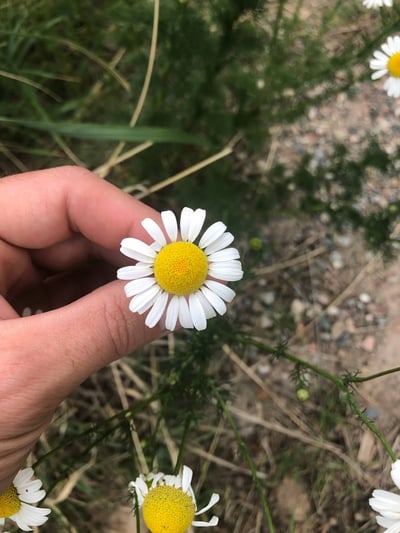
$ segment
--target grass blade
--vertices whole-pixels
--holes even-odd
[[[0,117],[0,122],[4,123],[13,124],[29,128],[81,139],[85,139],[97,141],[112,141],[141,142],[150,141],[156,143],[175,143],[184,144],[207,145],[206,141],[198,136],[187,133],[178,129],[154,127],[131,127],[124,125],[85,123],[55,122],[38,122],[29,120]]]

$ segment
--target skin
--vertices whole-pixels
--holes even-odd
[[[149,329],[144,324],[145,317],[130,312],[123,288],[125,282],[116,280],[116,268],[127,264],[119,250],[120,241],[129,235],[150,243],[150,238],[139,223],[148,216],[160,220],[157,212],[86,170],[78,167],[61,167],[1,178],[0,183],[0,470],[0,494],[8,487],[17,471],[25,465],[26,457],[50,422],[56,408],[70,393],[92,373],[115,360],[132,352],[163,334],[159,328]],[[44,310],[41,314],[20,318],[24,307]]]

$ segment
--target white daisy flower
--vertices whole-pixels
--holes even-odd
[[[0,525],[4,525],[6,517],[13,520],[22,531],[32,531],[32,527],[41,526],[48,520],[47,516],[51,511],[50,509],[36,507],[28,504],[36,503],[43,499],[46,494],[42,488],[42,482],[37,479],[31,479],[34,473],[33,468],[26,468],[19,471],[16,475],[12,483],[4,493],[0,494]]]
[[[363,5],[368,8],[376,8],[385,6],[392,7],[394,1],[390,0],[363,0]]]
[[[379,79],[388,73],[390,75],[384,84],[384,88],[389,96],[396,97],[400,97],[400,36],[390,36],[387,40],[381,47],[383,49],[374,52],[374,58],[370,62],[370,68],[376,71],[372,74],[371,78],[374,80]]]
[[[219,500],[219,494],[212,493],[209,503],[201,509],[197,510],[196,499],[191,484],[193,472],[188,466],[183,466],[182,474],[177,476],[160,473],[145,476],[141,475],[134,481],[129,483],[129,490],[134,496],[134,502],[142,511],[144,521],[151,533],[185,533],[190,526],[199,527],[209,527],[218,525],[218,517],[214,516],[207,522],[195,520],[196,516],[201,515],[215,505]]]
[[[369,503],[373,510],[379,514],[376,518],[378,525],[386,529],[386,533],[400,533],[400,495],[384,490],[375,489],[372,494],[372,498],[370,498]],[[393,464],[391,470],[391,477],[396,486],[400,489],[400,460],[396,460]]]
[[[238,250],[229,246],[234,238],[232,234],[226,231],[226,226],[221,222],[216,222],[205,231],[196,245],[195,242],[201,232],[206,214],[206,210],[185,207],[181,213],[179,227],[175,216],[172,211],[161,212],[162,227],[149,217],[142,221],[142,225],[154,241],[150,246],[135,238],[124,238],[121,243],[121,253],[137,261],[135,265],[120,268],[117,273],[118,280],[130,280],[125,286],[125,295],[131,299],[129,306],[131,311],[142,314],[149,310],[145,323],[151,328],[157,325],[165,314],[165,328],[173,331],[179,321],[181,327],[205,330],[207,319],[226,312],[226,302],[231,302],[236,293],[226,286],[225,282],[241,280],[243,273]]]

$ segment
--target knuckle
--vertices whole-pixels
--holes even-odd
[[[133,342],[133,336],[127,320],[125,318],[125,311],[121,308],[121,304],[115,301],[112,305],[105,305],[103,308],[103,312],[105,328],[106,329],[105,334],[108,340],[110,346],[110,350],[115,357],[118,358],[125,356],[131,351]]]

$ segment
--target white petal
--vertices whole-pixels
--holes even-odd
[[[165,310],[169,297],[168,293],[163,291],[156,299],[152,308],[146,318],[145,323],[149,328],[155,327],[160,321]]]
[[[137,265],[134,265],[122,267],[117,270],[117,278],[121,280],[132,280],[144,277],[151,275],[153,271],[150,265],[135,264]]]
[[[377,70],[384,69],[386,72],[387,70],[387,58],[384,60],[375,58],[370,60],[370,68]]]
[[[389,39],[387,42],[383,43],[381,47],[382,49],[389,58],[392,54],[393,55],[389,41]]]
[[[163,475],[162,481],[161,479],[159,483],[160,484],[170,486],[177,488],[181,488],[182,486],[182,480],[180,476],[178,476],[167,474],[168,475]]]
[[[147,218],[143,220],[141,224],[143,227],[159,246],[160,248],[166,245],[166,240],[164,235],[161,229],[157,223],[153,220],[151,218]]]
[[[225,248],[230,245],[233,241],[234,240],[234,236],[230,233],[229,232],[225,232],[217,239],[211,244],[204,249],[204,252],[208,255]]]
[[[214,292],[205,286],[203,286],[200,290],[205,297],[214,309],[221,315],[225,314],[227,309],[227,308],[223,300]]]
[[[205,512],[215,505],[220,499],[220,498],[219,494],[215,493],[214,492],[211,496],[209,503],[204,507],[196,512],[195,514],[196,516],[201,514]]]
[[[156,281],[154,277],[146,278],[135,279],[129,282],[124,286],[124,290],[126,297],[130,298],[131,297],[142,293],[146,291],[156,284]]]
[[[382,77],[388,73],[387,69],[382,69],[375,72],[371,75],[371,79],[374,80],[380,79]]]
[[[157,296],[162,290],[158,285],[155,285],[143,293],[137,295],[132,298],[129,304],[129,309],[133,312],[137,312],[140,314],[144,313],[152,304]]]
[[[223,284],[213,280],[206,280],[204,284],[226,302],[231,302],[235,296],[236,294],[233,290],[226,285]]]
[[[152,474],[152,473],[147,476],[146,479],[152,481],[151,486],[152,489],[158,485],[163,483],[163,479],[165,476],[163,472],[158,472],[160,473]]]
[[[396,98],[400,96],[400,78],[389,77],[384,84],[384,87],[387,91],[388,95],[392,97],[396,97]]]
[[[230,261],[235,259],[239,259],[240,255],[237,249],[232,247],[231,248],[227,248],[222,250],[220,250],[210,255],[209,256],[208,258],[210,262]]]
[[[142,261],[146,263],[153,262],[157,254],[155,250],[148,245],[141,241],[137,239],[133,238],[126,238],[121,241],[121,245],[120,249],[121,253],[130,258],[134,259],[138,261]]]
[[[400,522],[391,520],[384,517],[377,516],[376,519],[377,523],[382,527],[387,528],[386,533],[399,533],[400,531]]]
[[[221,222],[216,222],[207,229],[200,240],[199,247],[203,249],[209,246],[220,237],[225,232],[226,228],[225,224]]]
[[[185,465],[183,466],[182,475],[182,491],[186,493],[191,485],[191,484],[193,473],[192,469]]]
[[[180,218],[180,225],[181,237],[183,241],[188,241],[189,239],[189,234],[191,222],[193,214],[193,210],[192,209],[188,207],[184,207],[182,210]]]
[[[32,468],[28,467],[20,470],[18,472],[14,478],[13,482],[14,486],[18,489],[18,487],[24,485],[31,479],[34,474],[34,472]]]
[[[198,521],[194,521],[192,522],[192,526],[197,527],[212,527],[218,525],[219,520],[218,517],[214,516],[213,516],[209,522]]]
[[[135,481],[129,484],[129,488],[130,492],[135,492],[137,499],[138,506],[141,507],[143,504],[145,496],[148,494],[148,489],[147,485],[142,477],[139,476]],[[134,501],[135,503],[135,499],[134,497]]]
[[[391,492],[382,490],[374,490],[372,494],[373,497],[368,501],[373,510],[380,513],[384,516],[388,518],[393,519],[400,520],[400,496]]]
[[[36,491],[40,489],[42,485],[42,482],[38,479],[33,479],[29,481],[28,481],[23,485],[22,489],[25,491],[32,492]]]
[[[194,293],[199,300],[200,303],[203,309],[206,319],[209,319],[215,317],[216,315],[214,308],[200,290],[199,290]]]
[[[391,470],[391,476],[393,481],[398,488],[400,488],[400,460],[396,460],[393,464]]]
[[[389,58],[388,56],[381,51],[380,50],[376,50],[373,55],[376,59],[381,61],[384,65],[386,65]]]
[[[175,242],[177,240],[178,230],[177,222],[175,214],[172,211],[168,210],[169,211],[165,211],[161,212],[161,215],[164,227],[168,235],[171,242]]]
[[[179,315],[178,313],[179,322],[183,328],[193,328],[193,320],[192,320],[190,312],[188,303],[185,297],[183,296],[179,296]]]
[[[52,510],[45,508],[34,507],[24,503],[21,503],[21,507],[18,513],[9,517],[17,523],[18,527],[24,531],[31,531],[33,526],[39,526],[43,524],[48,520],[47,516]]]
[[[173,296],[168,305],[167,310],[165,324],[166,329],[170,330],[171,331],[175,329],[177,323],[179,312],[179,297],[177,296]]]
[[[205,312],[198,297],[193,293],[189,295],[189,306],[190,314],[193,324],[196,329],[200,331],[206,329],[207,323]]]
[[[208,273],[210,277],[225,281],[237,281],[243,278],[243,272],[239,261],[230,261],[232,262],[222,263],[214,263],[210,264]]]
[[[206,211],[203,209],[196,209],[193,214],[190,224],[188,235],[188,239],[191,243],[197,238],[203,226],[205,219],[206,215]]]
[[[32,492],[30,491],[23,493],[25,494],[19,493],[19,497],[22,502],[29,503],[36,503],[44,499],[46,495],[46,494],[45,490],[36,490]],[[41,481],[40,484],[41,486]]]
[[[389,36],[387,40],[384,44],[381,45],[382,50],[389,56],[391,56],[399,52],[400,50],[400,38],[397,36]]]

